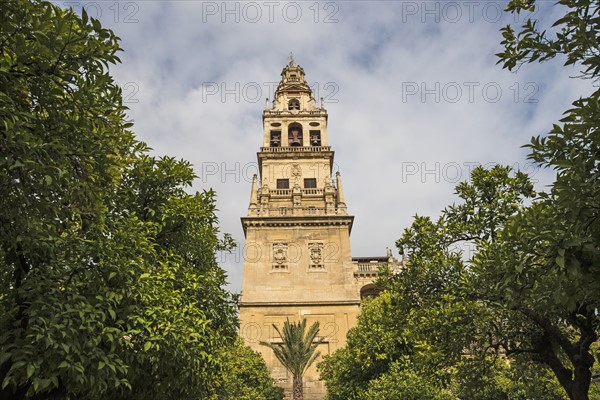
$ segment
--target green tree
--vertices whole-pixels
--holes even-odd
[[[541,193],[533,206],[524,210],[509,222],[498,243],[483,250],[478,263],[496,269],[499,273],[490,275],[499,279],[507,302],[535,321],[539,328],[538,342],[516,351],[533,351],[540,360],[550,366],[571,399],[587,399],[594,360],[591,345],[598,340],[600,332],[600,203],[600,165],[597,161],[600,153],[600,91],[596,90],[592,94],[574,102],[573,107],[565,112],[560,125],[555,124],[548,135],[534,137],[528,146],[531,151],[530,158],[545,167],[555,169],[558,175],[549,193]],[[600,3],[590,0],[560,0],[558,4],[566,11],[549,29],[541,29],[536,22],[529,20],[516,32],[510,25],[503,29],[504,51],[498,54],[500,64],[513,71],[525,63],[548,61],[557,57],[581,70],[580,78],[597,81],[600,73]],[[510,1],[508,11],[535,10],[536,1]]]
[[[230,347],[236,335],[237,318],[234,298],[222,288],[227,279],[215,260],[215,251],[229,247],[229,237],[219,241],[215,207],[214,192],[210,191],[190,195],[183,189],[190,186],[195,176],[189,163],[168,157],[158,159],[143,155],[134,161],[122,178],[113,212],[117,214],[122,210],[130,210],[134,220],[149,228],[147,235],[152,244],[152,251],[143,253],[146,269],[140,274],[127,304],[126,314],[128,346],[123,348],[122,356],[129,367],[127,378],[132,387],[131,391],[108,392],[106,398],[146,399],[152,397],[171,399],[206,397],[213,391],[213,385],[230,361],[222,350]]]
[[[539,261],[537,249],[519,244],[520,238],[536,231],[530,226],[516,225],[522,216],[538,209],[538,201],[527,207],[523,206],[523,198],[533,195],[531,185],[523,174],[517,174],[512,179],[501,169],[497,167],[489,171],[473,170],[472,184],[462,183],[456,189],[463,202],[445,209],[437,224],[418,219],[397,244],[409,254],[409,269],[426,269],[425,276],[435,275],[422,281],[414,298],[421,300],[419,313],[427,313],[422,325],[424,337],[434,349],[441,348],[446,359],[459,356],[461,347],[480,360],[488,359],[488,353],[504,354],[523,364],[532,365],[538,364],[553,371],[569,398],[588,398],[589,379],[581,397],[576,397],[557,372],[556,363],[562,363],[571,356],[560,348],[572,343],[574,353],[589,346],[597,337],[585,330],[589,319],[576,321],[567,309],[553,306],[549,298],[562,296],[566,303],[577,298],[576,290],[587,290],[581,281],[556,279],[554,274],[540,275],[523,286],[524,278],[517,273],[515,259],[521,257],[534,262]],[[449,247],[457,241],[471,241],[475,247],[472,255],[460,257]],[[390,288],[405,293],[406,281],[402,273],[390,280]],[[581,364],[590,362],[584,352],[577,353],[583,358],[576,360]],[[533,220],[544,225],[550,221],[538,215]],[[454,318],[459,330],[453,333],[450,318]],[[458,321],[452,311],[458,309]],[[556,393],[549,388],[546,393]]]
[[[238,338],[234,346],[224,350],[226,359],[225,366],[222,376],[217,385],[215,393],[212,398],[220,400],[283,400],[284,396],[284,389],[275,385],[273,380],[270,376],[268,369],[262,357],[259,353],[244,345],[242,339]]]
[[[540,400],[544,399],[551,400],[565,400],[565,395],[563,390],[550,369],[546,368],[540,368],[539,364],[522,357],[514,357],[510,359],[491,354],[483,358],[466,357],[455,366],[455,373],[452,384],[452,391],[459,399],[480,400]]]
[[[495,286],[483,279],[472,260],[472,254],[465,252],[463,242],[473,246],[497,241],[499,233],[512,215],[522,208],[524,200],[533,195],[533,188],[526,175],[499,166],[489,170],[477,168],[472,171],[471,182],[463,182],[455,189],[461,201],[446,208],[436,222],[428,217],[417,216],[397,244],[408,257],[408,266],[395,276],[384,275],[380,283],[385,290],[380,297],[365,305],[356,328],[349,332],[347,347],[336,352],[320,365],[331,399],[361,399],[378,395],[373,385],[383,385],[382,392],[395,390],[407,397],[420,395],[408,390],[410,386],[402,386],[404,378],[419,382],[430,396],[449,396],[472,399],[502,399],[519,392],[536,393],[533,386],[538,386],[541,393],[548,393],[540,399],[556,399],[557,380],[543,380],[548,373],[546,369],[537,367],[532,373],[537,379],[515,383],[510,377],[518,376],[515,371],[529,361],[522,356],[509,362],[499,362],[498,335],[509,329],[528,331],[536,327],[532,322],[500,301]]]
[[[123,384],[127,369],[124,361],[105,349],[119,346],[121,331],[113,321],[115,297],[98,299],[74,287],[76,282],[96,261],[92,254],[84,255],[83,247],[92,248],[96,245],[87,241],[87,235],[99,234],[105,211],[105,201],[116,188],[120,172],[143,147],[128,129],[120,90],[106,73],[106,64],[117,62],[118,40],[113,34],[99,26],[46,3],[9,0],[1,7],[0,110],[1,186],[0,203],[0,245],[2,278],[0,324],[3,328],[0,334],[0,376],[3,398],[33,397],[38,393],[66,393],[69,385],[77,394],[92,391],[94,384],[101,388]],[[97,369],[101,362],[107,367],[98,373],[93,383],[86,378],[85,370]],[[113,232],[114,236],[128,243],[132,238],[123,231]],[[78,329],[96,333],[89,338]]]
[[[505,325],[508,320],[510,326],[520,330],[530,325],[511,309],[504,308],[502,302],[498,302],[495,288],[482,278],[472,262],[473,254],[481,244],[496,242],[499,231],[513,213],[522,208],[525,200],[534,194],[532,185],[526,175],[520,172],[513,172],[507,167],[497,166],[489,170],[478,167],[472,171],[470,182],[461,182],[455,189],[460,201],[446,208],[435,223],[430,218],[417,216],[410,228],[406,229],[397,244],[401,252],[408,256],[408,267],[398,275],[384,277],[382,284],[396,293],[412,316],[409,327],[412,341],[417,341],[431,358],[430,362],[434,368],[450,372],[452,367],[462,362],[465,356],[485,358],[488,351],[495,350],[493,339],[497,336],[496,327]]]
[[[329,400],[354,400],[363,397],[370,381],[376,379],[384,374],[389,370],[392,363],[400,359],[409,353],[408,343],[405,337],[403,328],[406,322],[406,315],[400,307],[400,303],[394,294],[388,291],[384,291],[378,297],[366,300],[358,317],[358,324],[348,332],[346,346],[325,357],[318,365],[321,377],[326,383]]]
[[[0,9],[0,322],[0,399],[119,399],[195,399],[209,396],[227,363],[223,349],[235,342],[235,298],[222,289],[226,276],[216,263],[215,251],[232,247],[230,238],[219,239],[213,191],[189,195],[186,191],[195,176],[188,162],[147,156],[148,147],[135,139],[122,102],[121,91],[108,73],[109,64],[118,62],[118,37],[82,12],[82,17],[44,1],[6,0]]]
[[[391,364],[389,371],[374,380],[370,381],[367,390],[360,400],[388,400],[392,399],[405,400],[420,400],[424,399],[433,400],[458,400],[458,398],[442,387],[426,375],[417,373],[413,370],[407,367],[404,362],[396,362]]]
[[[284,322],[282,331],[273,323],[273,327],[284,343],[278,343],[260,342],[261,345],[266,346],[272,349],[276,357],[288,371],[292,374],[293,380],[293,400],[303,400],[303,376],[305,372],[314,362],[320,355],[320,351],[316,350],[318,346],[325,338],[317,338],[319,331],[319,323],[315,322],[306,332],[306,319],[301,319],[303,321],[290,323],[289,319]]]
[[[407,399],[412,398],[451,398],[450,393],[444,390],[444,379],[448,374],[444,371],[440,371],[439,364],[424,342],[416,340],[409,328],[414,315],[410,310],[409,303],[404,301],[397,292],[383,291],[378,297],[365,302],[358,318],[358,325],[349,331],[346,346],[328,356],[318,365],[321,372],[321,377],[326,383],[329,400],[365,400],[379,398]]]

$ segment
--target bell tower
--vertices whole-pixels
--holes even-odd
[[[264,217],[285,216],[314,216],[318,215],[339,216],[347,214],[342,192],[332,180],[333,152],[328,144],[327,123],[327,113],[322,104],[319,108],[305,79],[304,68],[294,64],[293,58],[281,73],[281,80],[276,90],[272,107],[267,106],[263,113],[263,144],[258,155],[260,182],[253,183],[249,217],[258,216]],[[347,217],[345,221],[351,228],[352,218]],[[336,182],[341,184],[340,175],[336,174]],[[243,223],[245,230],[250,221],[246,219]]]
[[[285,320],[296,321],[305,317],[309,326],[316,321],[320,321],[320,336],[325,338],[319,349],[322,355],[330,354],[345,343],[347,331],[355,325],[360,308],[361,296],[373,293],[372,281],[376,278],[379,266],[393,260],[392,256],[352,259],[350,247],[350,235],[354,217],[348,214],[343,192],[340,173],[333,174],[334,153],[328,142],[328,115],[322,102],[318,105],[306,80],[304,70],[291,59],[284,68],[271,107],[268,100],[263,115],[263,142],[257,154],[260,178],[255,175],[252,182],[248,215],[241,219],[246,239],[242,292],[240,304],[240,333],[248,345],[262,353],[273,376],[281,386],[291,389],[293,379],[275,357],[270,349],[260,345],[259,341],[281,342],[271,324],[281,328]],[[315,363],[304,375],[305,399],[323,399],[325,395],[324,383],[320,381]]]

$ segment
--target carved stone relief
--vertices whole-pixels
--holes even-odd
[[[287,258],[288,260],[287,251],[288,246],[287,243],[279,242],[275,242],[277,243],[273,243],[273,270],[287,270]]]
[[[323,243],[319,242],[308,242],[309,255],[310,259],[309,269],[314,270],[324,270],[323,257]]]

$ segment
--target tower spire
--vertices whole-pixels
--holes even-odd
[[[274,93],[273,106],[273,111],[318,111],[317,105],[311,88],[306,80],[304,69],[296,63],[292,53],[291,52],[288,61],[281,73],[281,79]]]
[[[339,171],[336,174],[337,197],[337,209],[343,212],[346,212],[346,207],[341,180],[341,175]]]
[[[249,208],[249,214],[252,215],[254,211],[258,210],[258,206],[257,185],[257,176],[258,175],[254,174],[252,179],[251,194]]]

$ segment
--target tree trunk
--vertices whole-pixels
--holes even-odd
[[[574,369],[574,375],[572,387],[572,393],[571,398],[574,400],[589,400],[589,390],[592,378],[591,370],[594,363],[594,358],[589,352],[589,351],[578,357],[579,359]]]
[[[589,400],[589,391],[590,381],[578,380],[576,379],[573,385],[572,394],[571,398],[574,400]]]
[[[547,364],[552,370],[563,388],[567,394],[570,400],[589,400],[589,389],[592,375],[591,371],[594,361],[593,356],[587,352],[582,356],[576,357],[571,363],[575,369],[565,368],[553,349],[549,341],[540,353],[543,362]]]
[[[589,388],[591,383],[592,371],[595,359],[590,350],[591,345],[599,339],[594,326],[596,318],[595,311],[586,313],[574,312],[569,320],[573,327],[579,330],[580,337],[577,343],[573,343],[562,333],[558,327],[545,317],[528,308],[523,308],[522,312],[544,330],[544,334],[538,348],[540,360],[551,368],[559,382],[567,394],[570,400],[589,400]],[[572,368],[566,367],[561,360],[557,351],[559,345],[568,357]]]
[[[293,377],[293,400],[303,400],[303,381],[301,376],[299,377]]]

